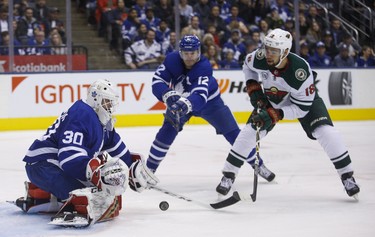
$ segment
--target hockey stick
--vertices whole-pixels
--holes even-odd
[[[258,178],[259,168],[259,157],[260,139],[260,128],[257,124],[256,127],[256,152],[254,170],[254,176],[253,189],[253,193],[250,195],[254,203],[256,201],[257,195]],[[260,108],[258,105],[257,112],[258,113],[260,112]]]
[[[179,125],[180,118],[179,114],[176,114],[176,121],[173,121],[170,117],[165,114],[167,113],[163,113],[164,118],[174,127],[177,132],[181,131],[180,130],[180,123]]]
[[[216,203],[211,203],[209,204],[178,194],[170,191],[159,186],[152,186],[149,188],[160,192],[161,192],[165,194],[176,198],[182,200],[198,205],[205,208],[212,209],[220,209],[234,204],[241,200],[240,195],[236,192],[235,192],[228,198],[223,200]]]

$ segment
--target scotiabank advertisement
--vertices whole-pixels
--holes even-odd
[[[67,66],[67,55],[32,55],[28,56],[14,56],[13,71],[19,73],[26,73],[49,72],[64,72],[68,71]],[[85,55],[72,55],[72,71],[78,71],[87,70],[87,64]],[[0,72],[9,72],[9,56],[0,56]]]
[[[68,109],[76,100],[86,97],[87,90],[90,84],[96,80],[105,78],[110,80],[117,85],[120,95],[119,115],[144,114],[160,114],[165,108],[164,104],[157,101],[151,90],[153,72],[146,72],[132,71],[128,72],[53,73],[16,75],[6,74],[0,74],[0,118],[23,118],[57,116],[64,110]],[[349,70],[317,70],[318,74],[316,88],[329,109],[336,109],[345,110],[352,109],[375,108],[375,81],[373,77],[375,70]],[[242,71],[213,71],[218,83],[225,103],[231,108],[232,112],[248,112],[252,110],[245,88],[245,82]]]

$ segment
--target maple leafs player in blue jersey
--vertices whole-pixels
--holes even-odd
[[[278,121],[284,119],[298,119],[309,138],[318,141],[330,159],[339,175],[346,191],[349,196],[355,196],[360,190],[353,176],[353,169],[348,151],[339,133],[334,127],[331,119],[324,103],[315,90],[314,73],[307,62],[296,54],[290,52],[292,45],[292,35],[288,32],[281,29],[274,29],[264,39],[263,47],[247,55],[243,67],[247,88],[251,103],[255,109],[252,113],[246,126],[241,130],[229,153],[224,166],[224,171],[232,176],[224,175],[217,189],[223,193],[228,193],[240,168],[244,164],[243,160],[256,144],[256,126],[260,127],[260,139],[270,132]]]
[[[26,183],[26,195],[16,201],[17,205],[26,212],[30,213],[37,212],[54,212],[62,208],[54,219],[52,224],[65,225],[70,221],[73,225],[79,225],[81,218],[88,219],[88,224],[110,219],[118,215],[121,208],[121,194],[125,191],[129,174],[129,184],[132,189],[139,192],[151,185],[155,185],[158,181],[154,174],[146,166],[139,154],[131,153],[114,128],[114,122],[113,115],[118,105],[119,96],[116,86],[107,80],[98,80],[89,87],[86,100],[78,100],[66,111],[48,128],[45,134],[33,142],[23,160],[26,164],[26,172],[30,181]],[[78,216],[65,210],[78,212]]]
[[[207,59],[201,55],[200,49],[201,45],[197,36],[193,35],[186,35],[180,41],[178,50],[167,55],[163,63],[157,68],[153,77],[152,87],[152,91],[158,100],[163,102],[167,105],[167,109],[165,113],[165,119],[152,144],[147,162],[147,167],[155,172],[159,165],[166,155],[170,147],[177,135],[183,128],[184,124],[193,116],[201,117],[211,124],[216,130],[216,134],[222,134],[229,143],[232,145],[240,131],[235,119],[227,105],[225,105],[221,97],[217,82],[213,75],[213,70],[211,65]],[[261,176],[267,180],[272,181],[275,175],[260,161]],[[255,150],[250,150],[246,156],[246,160],[250,165],[254,165],[254,160]]]

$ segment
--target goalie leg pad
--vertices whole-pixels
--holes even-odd
[[[25,184],[25,196],[17,199],[16,201],[16,205],[21,208],[24,212],[29,213],[53,213],[58,211],[64,203],[58,201],[56,197],[50,193],[43,190],[38,187],[34,184],[26,181]]]
[[[87,188],[79,189],[75,190],[70,193],[70,197],[66,204],[58,213],[67,213],[67,210],[72,211],[70,208],[73,206],[73,213],[77,213],[81,216],[87,216],[88,222],[93,223],[110,220],[119,215],[119,211],[121,210],[122,206],[121,196],[115,196],[102,191],[95,187],[89,187]]]

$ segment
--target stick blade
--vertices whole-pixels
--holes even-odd
[[[241,199],[237,191],[235,191],[230,197],[219,202],[210,204],[211,207],[215,209],[219,209],[227,207],[233,205],[241,200]]]

